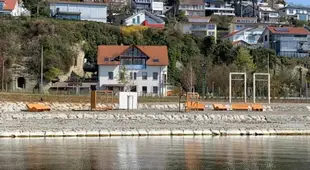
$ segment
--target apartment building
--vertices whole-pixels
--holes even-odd
[[[112,90],[115,92],[122,91],[124,90],[125,85],[119,81],[121,77],[126,78],[127,80],[127,85],[125,86],[130,86],[130,91],[137,92],[139,96],[146,95],[150,95],[167,96],[167,76],[169,60],[168,59],[168,51],[167,46],[141,46],[131,45],[127,46],[123,45],[99,45],[98,50],[97,63],[99,68],[98,72],[99,84],[101,89]],[[125,68],[125,73],[123,72]]]
[[[184,12],[186,16],[205,16],[205,4],[204,0],[180,0],[179,10]]]
[[[222,0],[207,0],[205,4],[205,9],[207,14],[210,14],[224,16],[235,16],[235,8],[232,7],[231,4],[229,4],[225,2]]]

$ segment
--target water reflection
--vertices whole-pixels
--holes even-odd
[[[191,170],[204,169],[247,169],[251,170],[260,169],[277,169],[281,170],[290,169],[310,169],[310,137],[302,136],[290,136],[286,137],[266,136],[253,137],[239,136],[233,137],[130,137],[96,138],[50,138],[12,139],[0,139],[0,169],[187,169]]]

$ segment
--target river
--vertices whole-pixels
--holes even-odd
[[[310,136],[256,136],[250,137],[246,136],[212,137],[196,137],[135,137],[69,138],[30,138],[0,139],[0,169],[51,169],[62,170],[72,169],[76,170],[89,169],[176,169],[191,169],[195,170],[202,169],[215,169],[219,170],[234,169],[244,169],[253,170],[257,169],[294,170],[310,170]]]

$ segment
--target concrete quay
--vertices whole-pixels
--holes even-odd
[[[0,138],[17,138],[40,137],[97,137],[102,137],[125,136],[233,136],[231,135],[239,136],[239,135],[243,136],[276,135],[310,135],[310,129],[287,130],[281,129],[248,129],[250,130],[235,129],[221,130],[215,129],[193,130],[182,130],[176,129],[168,130],[170,129],[164,130],[143,129],[135,130],[130,130],[118,131],[114,130],[110,131],[106,129],[102,130],[82,131],[20,131],[14,131],[0,132]]]

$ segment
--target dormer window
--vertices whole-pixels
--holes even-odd
[[[110,58],[106,57],[105,56],[104,61],[108,62],[110,60],[108,59]]]
[[[159,62],[159,59],[153,59],[153,62]]]

